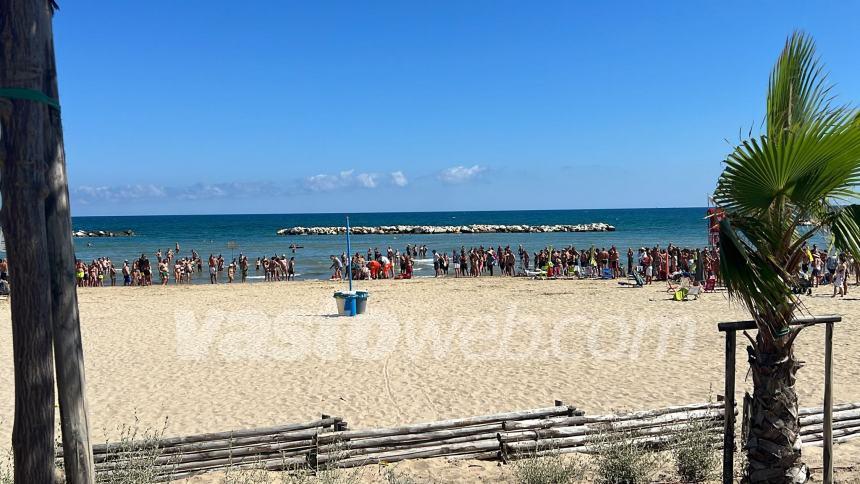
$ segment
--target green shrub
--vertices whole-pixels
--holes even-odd
[[[118,449],[107,458],[114,463],[111,471],[97,472],[97,482],[111,484],[149,484],[153,482],[163,467],[157,465],[156,460],[163,455],[163,450],[157,446],[157,441],[163,437],[167,420],[161,430],[155,430],[148,428],[141,430],[139,418],[135,415],[135,422],[131,425],[124,424],[120,427],[118,441],[114,442],[106,441],[110,445],[116,445]]]
[[[412,477],[407,474],[399,472],[396,468],[396,466],[381,466],[380,471],[384,482],[388,484],[418,484]]]
[[[521,484],[565,484],[583,480],[586,468],[582,460],[576,456],[563,456],[552,449],[546,449],[542,451],[538,450],[530,454],[518,456],[519,459],[512,464],[515,481]]]
[[[672,451],[675,467],[679,477],[686,482],[704,482],[714,476],[719,460],[718,450],[715,440],[715,432],[708,432],[711,422],[698,421],[690,419],[684,428],[678,435],[678,441]]]
[[[294,467],[289,469],[281,474],[280,484],[359,484],[364,482],[364,471],[361,467],[346,469],[341,469],[337,467],[337,462],[346,456],[347,445],[341,445],[336,455],[333,459],[328,461],[316,470],[305,467]]]
[[[13,459],[11,449],[0,455],[0,484],[14,484]]]
[[[274,480],[266,469],[261,465],[248,468],[236,468],[228,467],[225,472],[222,484],[272,484]]]
[[[660,464],[660,456],[646,447],[642,442],[637,440],[637,435],[633,432],[606,432],[599,436],[597,447],[597,456],[595,462],[595,480],[602,484],[637,484],[649,482],[657,470]]]

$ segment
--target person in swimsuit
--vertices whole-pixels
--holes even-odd
[[[287,274],[287,280],[291,280],[295,281],[295,265],[296,267],[295,257],[290,257],[288,265]]]
[[[77,260],[76,265],[76,279],[78,287],[84,287],[84,281],[86,273],[86,268],[81,260]]]
[[[249,263],[246,255],[240,255],[240,263],[239,261],[241,272],[241,280],[244,284],[247,280],[249,267]]]
[[[235,272],[235,264],[231,262],[228,266],[227,271],[227,275],[228,283],[232,283],[234,278]]]
[[[342,260],[333,255],[330,256],[332,263],[330,269],[332,270],[332,274],[331,279],[334,280],[342,280],[343,276],[343,268],[344,264],[343,264]]]
[[[833,293],[832,297],[836,298],[837,292],[840,297],[843,297],[845,293],[844,289],[847,272],[847,267],[844,254],[841,254],[837,260],[837,263],[833,273]]]
[[[165,258],[160,261],[158,267],[159,273],[161,280],[162,285],[165,286],[167,285],[169,277],[168,264],[168,259]]]

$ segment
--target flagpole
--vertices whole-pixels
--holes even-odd
[[[351,258],[350,231],[350,225],[348,216],[346,216],[346,230],[347,252],[347,266],[349,285],[349,291],[352,291],[352,281]]]

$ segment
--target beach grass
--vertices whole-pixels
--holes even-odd
[[[0,484],[14,484],[14,478],[13,467],[12,454],[11,450],[8,450],[1,455],[0,456]]]
[[[636,484],[651,482],[664,463],[664,456],[648,448],[639,441],[635,432],[607,432],[599,436],[597,456],[593,463],[594,469],[593,480],[601,484],[615,484],[619,483]]]
[[[588,467],[587,463],[579,456],[572,455],[564,456],[550,448],[536,450],[530,455],[526,455],[512,464],[512,471],[515,481],[520,484],[566,484],[584,480]]]
[[[714,477],[718,467],[719,461],[718,448],[714,440],[714,434],[709,431],[709,423],[690,419],[678,434],[678,440],[672,450],[672,454],[676,472],[683,482],[702,482]]]
[[[117,459],[115,467],[109,472],[98,473],[97,482],[111,484],[146,484],[154,482],[163,466],[157,465],[157,459],[162,456],[163,450],[155,443],[163,438],[167,425],[167,418],[160,429],[149,427],[142,427],[139,419],[136,414],[132,424],[124,424],[119,427],[117,439],[113,442],[106,439],[106,444],[118,444],[116,453],[122,455],[123,459]]]

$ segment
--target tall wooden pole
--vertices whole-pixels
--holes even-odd
[[[2,193],[2,223],[7,245],[11,298],[15,395],[15,412],[12,437],[15,482],[54,482],[54,371],[52,345],[51,299],[47,284],[50,279],[48,260],[44,203],[47,192],[46,179],[47,163],[45,121],[50,107],[33,101],[3,99],[0,111],[2,127],[0,186]],[[0,8],[0,87],[31,89],[37,91],[44,89],[45,40],[49,32],[43,19],[51,13],[46,1],[2,0]]]
[[[75,262],[62,125],[58,110],[51,110],[47,121],[46,134],[49,141],[46,146],[48,157],[46,212],[47,244],[51,278],[52,315],[55,363],[64,453],[64,466],[66,481],[70,484],[90,484],[95,482],[95,469],[90,439],[84,365],[75,277]],[[49,18],[47,26],[50,32],[46,57],[46,95],[59,100],[58,84],[51,23]]]
[[[734,413],[735,397],[736,340],[736,330],[726,330],[725,355],[725,377],[724,400],[725,405],[723,455],[723,465],[722,480],[723,484],[732,484],[734,479],[734,447],[735,425]]]
[[[825,337],[825,358],[824,393],[823,412],[824,416],[823,429],[823,460],[824,484],[833,484],[833,447],[832,424],[833,401],[832,396],[832,353],[833,323],[827,323]]]
[[[73,484],[94,483],[94,468],[89,433],[79,321],[73,271],[74,261],[61,122],[58,109],[41,100],[13,98],[0,99],[0,121],[4,130],[0,148],[3,228],[6,233],[12,292],[11,298],[15,363],[16,404],[13,443],[16,482],[53,482],[54,476],[54,366],[51,349],[56,359],[57,383],[63,434],[66,481]],[[58,95],[52,28],[52,18],[55,5],[52,0],[3,0],[0,4],[0,89],[12,88],[56,99]]]

